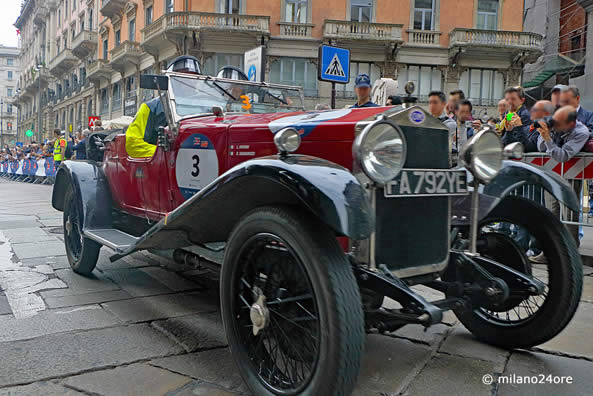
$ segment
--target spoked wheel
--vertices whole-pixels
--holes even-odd
[[[360,296],[349,263],[333,235],[326,227],[311,220],[305,214],[277,208],[263,208],[250,213],[237,225],[228,242],[221,277],[221,300],[223,321],[231,350],[243,377],[255,395],[341,395],[350,393],[357,378],[364,340],[364,327]]]
[[[83,220],[82,217],[82,210],[71,187],[69,187],[66,192],[64,204],[63,219],[64,238],[67,256],[72,269],[79,274],[89,276],[96,266],[101,245],[83,236],[82,229]]]
[[[541,295],[525,297],[512,291],[508,300],[496,308],[482,306],[470,311],[454,310],[462,323],[477,337],[489,343],[506,348],[525,348],[541,344],[556,336],[569,322],[577,309],[582,289],[582,264],[574,241],[562,223],[544,208],[526,199],[515,197],[506,197],[481,224],[480,239],[487,241],[480,253],[499,262],[540,280],[547,286]],[[524,250],[494,224],[512,225],[526,231],[528,236],[535,238],[547,259],[547,264],[533,264],[528,261]]]

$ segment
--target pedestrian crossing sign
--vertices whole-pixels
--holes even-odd
[[[318,80],[346,84],[349,82],[350,66],[350,50],[326,45],[322,45],[319,47],[318,70]]]

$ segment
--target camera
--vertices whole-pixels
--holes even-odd
[[[552,116],[547,116],[543,118],[544,119],[534,121],[534,128],[541,128],[541,124],[542,122],[546,124],[550,130],[551,129],[554,127],[554,118],[553,120]]]

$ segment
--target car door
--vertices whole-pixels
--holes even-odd
[[[189,120],[181,126],[172,149],[165,154],[165,161],[168,172],[167,185],[161,183],[161,197],[165,196],[169,198],[166,202],[161,200],[163,212],[168,212],[173,210],[209,184],[227,169],[226,159],[227,153],[227,135],[228,125],[222,122],[223,118],[217,119],[213,118],[205,122],[203,119]]]

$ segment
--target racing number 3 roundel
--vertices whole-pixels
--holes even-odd
[[[176,167],[175,171],[178,186],[181,193],[185,199],[188,199],[207,185],[217,177],[219,171],[217,154],[213,144],[207,137],[201,134],[192,134],[182,142],[178,151],[176,159]]]

